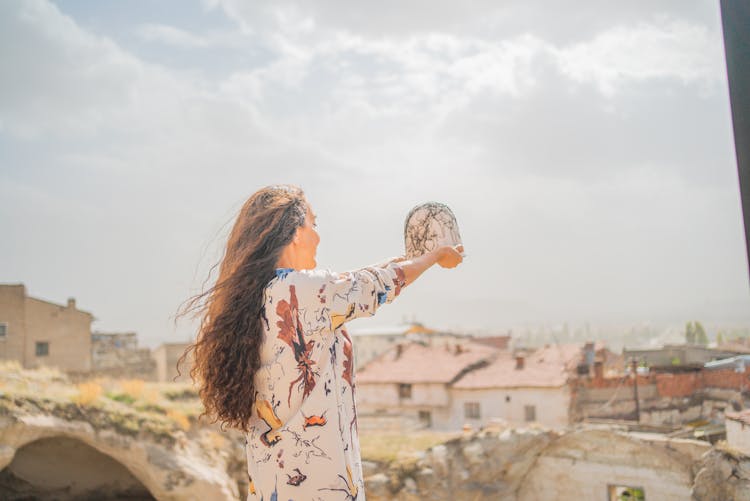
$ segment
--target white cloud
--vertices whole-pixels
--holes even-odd
[[[172,26],[157,24],[145,24],[138,27],[137,32],[140,37],[148,41],[155,41],[181,48],[204,48],[210,46],[210,41],[205,37],[196,35]]]
[[[641,24],[630,27],[615,27],[598,35],[592,40],[561,48],[556,51],[563,74],[578,82],[593,82],[604,95],[611,97],[623,86],[631,82],[642,82],[650,80],[675,79],[686,85],[693,84],[708,87],[723,83],[723,57],[721,41],[715,36],[711,35],[705,27],[683,22],[666,21],[659,25]]]

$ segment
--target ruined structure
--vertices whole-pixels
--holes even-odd
[[[75,298],[68,299],[67,305],[60,305],[28,296],[24,284],[0,284],[0,360],[17,360],[26,368],[34,368],[43,366],[56,367],[63,371],[86,372],[91,371],[91,328],[93,314],[77,309]]]
[[[747,500],[750,486],[750,458],[730,454],[699,441],[668,438],[658,434],[631,433],[621,429],[594,427],[580,427],[563,433],[539,428],[518,429],[508,428],[488,429],[433,447],[412,460],[393,464],[385,469],[368,463],[366,482],[367,498],[374,501],[431,499],[436,500],[458,500],[499,499],[511,501],[536,501],[554,499],[618,499],[615,494],[627,491],[662,501],[707,500]]]
[[[193,364],[192,356],[186,358],[184,363],[180,365],[178,374],[177,362],[188,347],[190,343],[163,343],[152,351],[152,357],[156,365],[156,380],[162,382],[187,382],[191,381],[189,374]]]
[[[98,375],[106,375],[112,377],[137,377],[148,380],[156,380],[156,363],[148,348],[138,348],[138,336],[135,332],[115,333],[95,332],[91,334],[92,344],[92,371]]]
[[[0,495],[4,499],[53,499],[61,501],[77,499],[112,499],[205,500],[238,500],[239,485],[227,472],[232,470],[228,444],[224,441],[225,451],[217,450],[205,441],[205,430],[190,437],[176,426],[127,412],[120,413],[68,403],[64,404],[44,399],[12,398],[5,395],[0,398]]]

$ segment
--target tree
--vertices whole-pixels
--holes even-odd
[[[703,346],[707,346],[709,341],[705,330],[700,322],[696,321],[694,324],[694,328],[695,342]]]
[[[685,335],[686,343],[689,344],[695,344],[696,340],[696,335],[692,322],[687,322],[685,331]]]
[[[724,339],[723,334],[722,332],[718,332],[716,340],[717,346],[720,346],[724,344]]]

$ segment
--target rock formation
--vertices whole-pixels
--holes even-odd
[[[228,457],[200,443],[201,437],[188,438],[182,429],[146,419],[134,413],[119,413],[44,399],[14,398],[2,395],[0,401],[0,480],[4,499],[106,499],[117,491],[121,494],[137,495],[142,499],[173,500],[239,500],[238,483],[227,474]],[[41,480],[34,485],[16,476],[21,470],[25,478],[34,477]],[[81,469],[92,462],[97,469],[84,476]],[[79,475],[65,475],[69,469]]]

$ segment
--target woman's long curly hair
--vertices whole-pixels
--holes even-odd
[[[265,334],[261,318],[264,301],[264,288],[274,276],[277,263],[283,250],[292,240],[297,229],[304,225],[308,204],[301,189],[288,185],[277,185],[263,188],[252,195],[244,204],[231,231],[215,286],[185,301],[178,316],[191,313],[201,318],[196,342],[189,346],[178,361],[178,368],[192,353],[193,363],[189,376],[198,384],[200,397],[205,407],[203,414],[222,425],[247,431],[255,397],[254,376],[260,365],[260,348]]]

